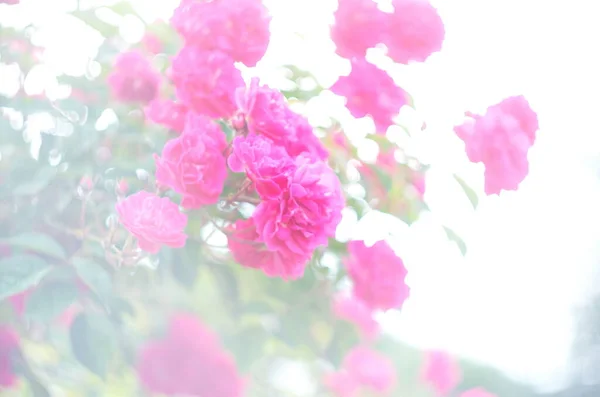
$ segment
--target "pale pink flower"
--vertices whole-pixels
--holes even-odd
[[[362,300],[373,309],[386,310],[396,308],[400,308],[409,295],[410,290],[405,281],[407,272],[402,261],[385,241],[380,241],[370,247],[366,246],[363,241],[352,241],[348,243],[349,256],[343,261],[353,282],[353,290],[356,297]]]
[[[139,51],[132,51],[119,54],[113,67],[113,69],[108,77],[108,81],[113,95],[117,100],[125,102],[136,102],[147,103],[153,100],[158,94],[160,82],[160,76],[147,59]]]
[[[178,206],[167,197],[162,198],[146,191],[140,191],[117,203],[116,208],[121,222],[125,228],[137,238],[140,249],[153,254],[157,254],[163,244],[173,248],[181,248],[185,246],[187,236],[184,232],[187,222],[187,215],[180,212]]]
[[[339,0],[338,8],[334,14],[335,22],[331,29],[331,37],[336,45],[336,51],[340,56],[350,59],[355,57],[362,58],[365,56],[367,49],[374,47],[382,41],[385,33],[386,16],[382,11],[378,9],[377,4],[372,0]]]
[[[379,334],[379,325],[373,316],[373,310],[360,300],[351,295],[341,294],[336,297],[333,302],[333,313],[339,318],[351,322],[356,325],[365,339],[372,340]]]
[[[16,386],[18,378],[13,368],[12,359],[13,354],[19,347],[19,336],[11,329],[6,326],[0,325],[0,388],[11,388]]]
[[[223,152],[227,145],[224,134],[219,125],[207,117],[189,113],[187,120],[186,127],[180,136],[167,142],[162,151],[162,156],[154,155],[156,166],[156,181],[161,186],[168,187],[182,195],[181,206],[192,209],[217,202],[223,189],[227,173],[226,160]]]
[[[407,64],[411,61],[424,62],[431,54],[441,50],[445,35],[445,28],[443,22],[436,9],[426,0],[393,0],[394,12],[386,15],[388,19],[386,25],[388,30],[384,41],[388,49],[388,56],[397,63]]]
[[[280,251],[286,255],[307,255],[319,246],[326,245],[329,238],[333,236],[337,226],[341,219],[341,211],[345,204],[339,179],[326,163],[303,156],[296,158],[296,167],[289,180],[288,188],[280,199],[264,201],[257,207],[253,215],[258,232],[267,247],[271,250]]]
[[[236,89],[244,85],[241,73],[234,65],[234,61],[227,54],[217,51],[205,51],[193,46],[185,46],[173,60],[172,65],[172,79],[176,89],[177,97],[189,108],[198,113],[206,115],[212,118],[229,118],[236,112],[235,95]]]
[[[257,192],[263,199],[276,199],[282,196],[287,189],[290,175],[295,167],[294,161],[287,153],[284,148],[276,145],[269,139],[259,135],[249,134],[247,137],[239,136],[234,139],[232,146],[232,151],[228,159],[228,164],[231,170],[235,172],[246,172],[248,178],[252,181]]]
[[[328,158],[328,153],[318,138],[314,135],[313,130],[306,118],[290,109],[284,96],[278,91],[259,84],[259,79],[253,78],[247,90],[240,89],[236,94],[239,109],[246,118],[247,127],[250,133],[266,136],[278,145],[283,146],[291,156],[297,156],[303,153],[308,154],[315,158],[324,159]]]
[[[194,317],[187,314],[175,314],[170,321],[168,332],[163,338],[146,343],[142,348],[139,354],[137,368],[139,379],[144,388],[150,392],[170,396],[199,396],[240,397],[244,394],[244,380],[240,377],[234,360],[220,345],[217,337]]]
[[[176,30],[185,38],[187,45],[192,45],[203,50],[215,50],[228,54],[234,61],[241,62],[250,67],[254,66],[265,55],[270,39],[270,25],[271,17],[261,0],[218,0],[210,2],[191,0],[183,0],[180,5],[175,11],[171,21]]]
[[[352,63],[352,69],[349,75],[340,77],[336,83],[331,87],[331,91],[346,98],[346,106],[354,117],[359,118],[370,116],[374,121],[377,133],[385,133],[388,127],[393,124],[393,118],[399,114],[401,108],[407,103],[408,97],[405,91],[397,85],[394,81],[385,71],[378,68],[364,59],[354,59]]]
[[[265,246],[256,230],[253,218],[251,218],[246,220],[238,220],[232,227],[228,236],[228,246],[235,260],[241,265],[247,267],[262,270],[268,277],[280,277],[287,280],[299,279],[304,273],[305,268],[311,256],[303,254],[299,255],[288,251],[271,251]]]
[[[529,171],[528,152],[534,143],[539,126],[537,116],[523,96],[514,96],[505,99],[501,102],[489,107],[483,116],[469,114],[470,118],[462,125],[455,127],[455,132],[465,143],[465,147],[468,158],[473,162],[482,162],[485,166],[485,191],[488,195],[499,194],[501,190],[517,190],[519,185],[525,178]]]
[[[481,388],[475,388],[469,390],[462,393],[459,397],[497,397],[496,395],[489,392]]]
[[[4,4],[11,5],[19,4],[20,2],[20,0],[0,0],[0,4]]]
[[[331,390],[335,392],[338,397],[358,397],[362,391],[373,393],[388,394],[393,390],[397,383],[397,377],[396,370],[392,361],[378,352],[362,346],[359,346],[352,349],[343,360],[342,367],[338,373],[335,373],[326,378],[326,383]]]
[[[153,54],[158,54],[162,51],[163,45],[159,37],[152,33],[151,32],[147,32],[142,39],[142,43],[145,49],[149,52]]]
[[[438,396],[446,396],[457,387],[460,382],[462,377],[462,373],[458,362],[450,355],[443,351],[427,351],[421,373],[421,380],[431,386]]]
[[[172,100],[156,99],[149,103],[145,110],[146,117],[151,121],[157,124],[161,124],[171,130],[180,133],[183,131],[188,112],[188,108],[183,104]]]
[[[415,189],[420,198],[423,199],[426,190],[425,175],[423,174],[415,173],[415,174],[412,181],[413,186]]]

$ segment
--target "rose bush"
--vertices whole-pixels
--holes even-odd
[[[222,397],[298,395],[293,390],[310,384],[312,396],[460,395],[464,397],[518,395],[511,383],[492,383],[474,369],[463,368],[448,353],[411,351],[384,332],[377,319],[384,312],[402,309],[410,294],[407,266],[388,242],[345,241],[337,236],[345,210],[362,216],[375,209],[412,223],[427,207],[424,202],[426,165],[408,155],[386,135],[403,107],[413,107],[409,95],[391,76],[365,57],[369,49],[380,46],[392,61],[408,65],[424,61],[443,48],[445,25],[434,7],[424,0],[397,0],[385,11],[371,0],[340,0],[330,32],[338,54],[347,58],[352,70],[332,85],[329,91],[343,97],[353,118],[371,117],[378,133],[365,138],[380,148],[376,162],[364,159],[333,118],[320,126],[294,105],[327,90],[320,86],[310,94],[300,88],[301,71],[288,66],[295,88],[285,91],[262,82],[253,69],[269,49],[272,16],[261,0],[182,0],[170,19],[151,22],[135,44],[124,40],[123,27],[111,23],[106,15],[142,20],[128,1],[101,7],[80,5],[66,14],[102,38],[85,74],[56,72],[57,90],[31,94],[17,77],[18,90],[0,98],[0,300],[0,392],[9,395],[203,396]],[[522,96],[509,98],[455,128],[471,161],[484,163],[486,194],[516,189],[527,173],[527,152],[535,142],[538,118]],[[24,76],[47,64],[32,40],[40,28],[34,23],[27,28],[0,26],[0,63],[16,65]],[[299,385],[293,372],[284,373],[287,389],[275,380],[287,363],[300,363],[308,380]],[[0,1],[2,7],[21,7],[18,1]]]

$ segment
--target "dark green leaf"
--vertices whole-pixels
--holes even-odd
[[[103,315],[82,313],[77,316],[72,325],[70,331],[71,346],[74,355],[80,363],[101,378],[105,380],[108,373],[109,367],[116,349],[116,340],[114,328],[108,319]]]
[[[24,233],[5,240],[3,241],[13,247],[35,251],[58,259],[65,259],[66,255],[65,251],[61,245],[48,235],[37,233]]]
[[[38,284],[42,279],[52,268],[41,258],[31,255],[17,255],[0,260],[0,300],[24,291],[33,286]]]
[[[72,262],[81,280],[102,300],[106,302],[113,296],[113,286],[110,274],[99,264],[87,258],[74,258]]]
[[[27,317],[32,320],[45,323],[52,321],[66,310],[71,304],[77,300],[78,296],[78,291],[77,287],[74,283],[64,282],[52,282],[43,284],[34,290],[27,300],[25,312]]]
[[[456,243],[458,247],[462,254],[462,255],[466,255],[467,247],[465,243],[459,235],[451,229],[445,226],[443,226],[444,229],[448,238],[452,241]]]
[[[478,197],[474,190],[461,178],[458,175],[454,174],[454,177],[461,187],[467,196],[467,197],[475,210],[476,209],[478,205]]]

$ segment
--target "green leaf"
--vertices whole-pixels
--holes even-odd
[[[464,257],[467,251],[467,247],[465,243],[459,235],[451,229],[445,226],[443,226],[447,236],[451,241],[455,242]]]
[[[75,284],[67,282],[52,282],[42,284],[40,287],[36,288],[28,298],[26,302],[25,314],[29,319],[40,322],[47,323],[52,321],[64,312],[71,304],[77,300],[78,296],[78,290]]]
[[[65,259],[67,255],[62,246],[48,235],[39,233],[27,232],[4,240],[4,242],[14,247],[30,250],[58,259]]]
[[[459,184],[465,193],[467,197],[472,205],[474,209],[476,209],[478,205],[478,197],[474,190],[461,178],[458,175],[454,174],[454,178]]]
[[[17,196],[31,196],[37,194],[47,187],[57,174],[57,169],[53,167],[44,167],[38,171],[32,179],[23,183],[18,186],[13,190],[13,194]]]
[[[105,268],[93,261],[87,258],[74,258],[72,262],[78,275],[85,284],[90,287],[93,292],[104,302],[108,302],[113,295],[113,285],[111,276]]]
[[[81,313],[75,319],[71,327],[70,332],[71,347],[75,357],[81,364],[101,378],[105,380],[117,345],[115,331],[112,325],[106,317],[98,314],[91,314]]]
[[[41,258],[31,255],[16,255],[0,260],[0,300],[24,291],[35,285],[37,285],[52,268]]]

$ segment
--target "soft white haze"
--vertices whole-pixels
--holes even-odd
[[[410,228],[398,221],[379,223],[376,213],[348,232],[355,237],[383,238],[388,234],[408,267],[412,295],[402,314],[388,314],[382,320],[387,329],[407,341],[422,347],[439,347],[496,365],[515,377],[547,387],[559,386],[566,367],[573,331],[572,308],[584,299],[594,282],[600,227],[600,187],[595,170],[590,166],[600,153],[600,124],[598,120],[600,81],[600,4],[590,0],[434,0],[446,24],[447,38],[442,52],[422,65],[394,66],[375,50],[368,56],[387,69],[415,98],[419,115],[407,113],[402,120],[419,125],[426,119],[428,130],[418,134],[409,150],[433,167],[428,175],[426,199],[432,211]],[[461,121],[464,110],[481,111],[506,96],[524,93],[539,116],[541,129],[535,146],[530,153],[531,172],[518,192],[503,193],[500,197],[483,197],[482,167],[467,162],[462,143],[453,135],[452,127]],[[272,46],[255,72],[275,85],[280,77],[275,70],[280,65],[291,62],[314,73],[320,83],[327,87],[349,68],[346,62],[333,54],[333,45],[326,37],[336,0],[265,0],[274,15]],[[65,61],[66,45],[86,49],[94,38],[77,35],[57,15],[58,1],[32,0],[21,6],[1,11],[0,21],[16,21],[18,10],[49,26],[56,36],[50,44],[55,66],[77,67],[72,57]],[[311,120],[318,122],[325,112],[339,118],[354,137],[364,136],[372,127],[369,121],[353,122],[340,99],[326,95],[310,104]],[[169,15],[176,1],[135,1],[149,18]],[[475,212],[450,175],[456,171],[480,193],[480,206]],[[452,226],[465,240],[469,250],[465,259],[446,238],[440,225]],[[135,30],[136,21],[124,21],[124,32],[133,42],[141,37]],[[78,55],[83,59],[92,54],[80,51]]]

